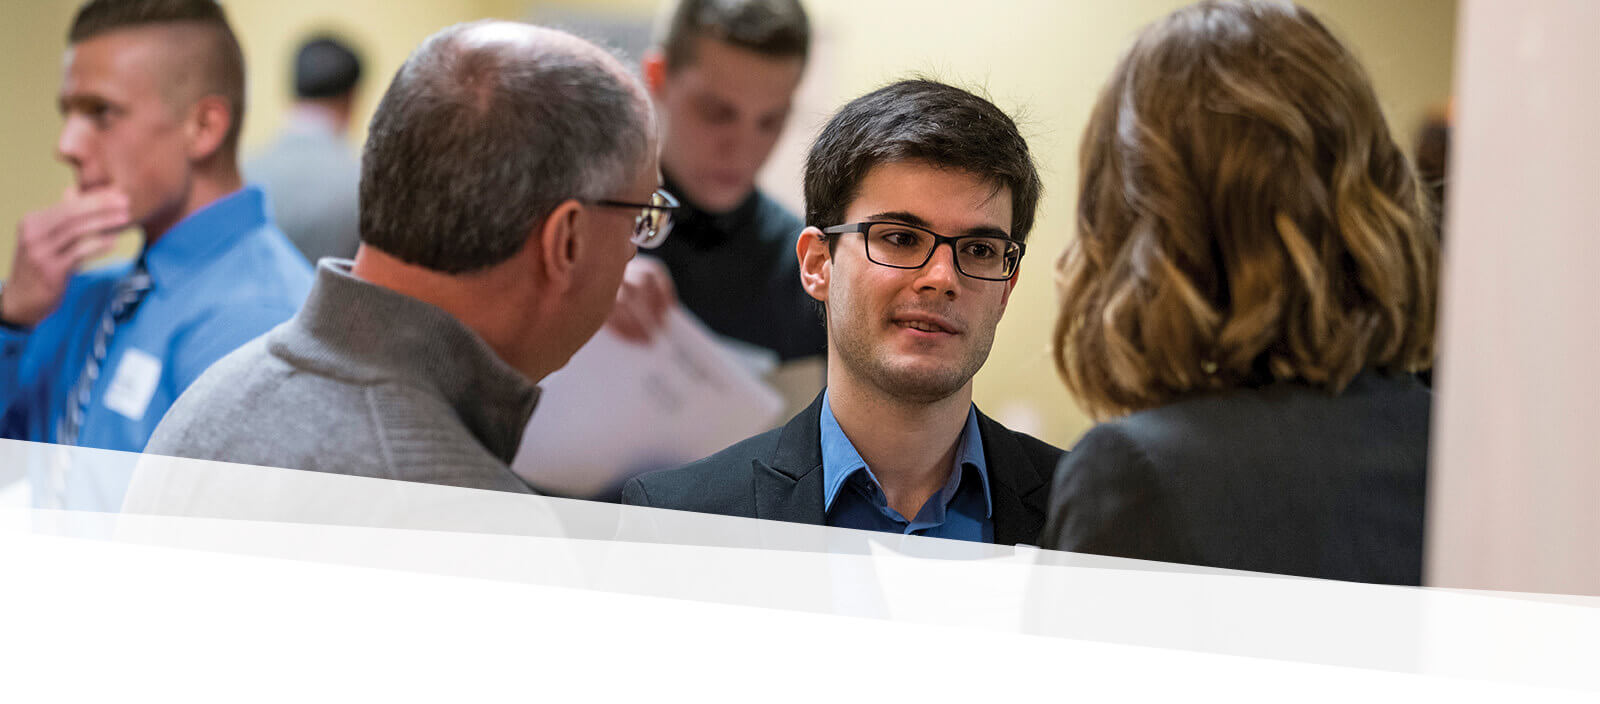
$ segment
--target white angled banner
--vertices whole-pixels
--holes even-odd
[[[97,450],[68,450],[100,465],[133,463],[129,498],[123,514],[0,508],[1,597],[9,604],[0,691],[27,693],[16,701],[158,695],[163,699],[521,699],[555,694],[567,698],[853,700],[866,696],[1179,698],[1344,701],[1357,697],[1580,701],[1600,693],[1600,599],[1351,584],[752,520],[299,471],[132,455],[114,463]],[[0,463],[27,460],[41,446],[0,440]]]

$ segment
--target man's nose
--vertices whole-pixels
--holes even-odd
[[[728,137],[731,145],[731,150],[738,159],[749,161],[759,161],[764,152],[763,148],[766,141],[766,136],[760,124],[753,120],[741,120],[730,129]]]
[[[930,290],[943,294],[954,299],[957,292],[958,284],[961,275],[956,267],[954,242],[937,243],[929,259],[917,272],[916,287],[917,291]]]
[[[56,147],[56,154],[57,158],[67,163],[75,169],[81,169],[89,152],[89,145],[92,138],[85,118],[69,115],[63,124]]]

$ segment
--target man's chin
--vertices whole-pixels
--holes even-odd
[[[932,403],[948,398],[965,387],[972,377],[961,370],[952,368],[948,365],[929,365],[911,364],[881,370],[876,376],[875,383],[894,398],[907,402]]]
[[[706,190],[698,197],[691,195],[696,205],[708,212],[719,214],[729,212],[737,208],[754,190],[754,186],[749,184],[729,186],[718,186]]]

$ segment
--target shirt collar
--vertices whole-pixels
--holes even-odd
[[[302,103],[292,107],[285,124],[284,132],[291,134],[308,134],[324,136],[340,136],[340,126],[332,111],[322,106]]]
[[[983,441],[979,427],[975,406],[969,406],[969,411],[957,452],[956,468],[958,472],[962,467],[971,466],[977,470],[984,499],[985,518],[992,518],[992,501]],[[953,486],[949,494],[953,497],[954,491]]]
[[[877,479],[843,431],[831,411],[831,402],[825,388],[820,417],[820,443],[823,459],[823,511],[828,511],[839,493],[851,476],[858,472],[865,472],[875,486],[879,484]],[[982,438],[979,429],[975,407],[970,407],[962,433],[950,479],[940,493],[946,505],[953,498],[969,465],[975,469],[984,499],[985,517],[992,518],[992,500]]]
[[[248,186],[216,200],[186,217],[162,235],[141,254],[155,286],[171,286],[193,273],[202,269],[214,259],[214,254],[224,249],[245,233],[265,226],[269,223],[264,194],[258,187]]]

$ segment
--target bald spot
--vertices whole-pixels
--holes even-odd
[[[647,94],[642,86],[616,57],[584,39],[560,30],[514,22],[486,22],[468,28],[449,39],[440,49],[455,56],[449,76],[433,76],[430,80],[443,80],[472,93],[472,104],[479,111],[487,110],[494,97],[494,73],[513,60],[528,60],[537,63],[541,56],[563,55],[587,61],[604,70],[635,96],[646,134],[653,134],[653,111]]]

